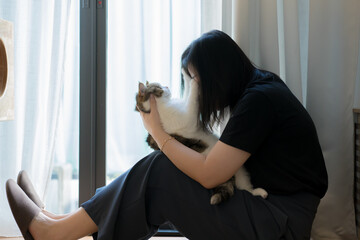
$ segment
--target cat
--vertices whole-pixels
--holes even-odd
[[[150,103],[149,99],[151,94],[155,96],[162,126],[167,133],[186,146],[202,154],[207,155],[218,140],[218,137],[214,134],[205,130],[199,126],[199,110],[198,95],[199,97],[198,83],[194,80],[182,69],[182,73],[185,85],[184,88],[185,93],[183,98],[172,98],[169,88],[165,87],[158,83],[139,83],[139,89],[136,95],[136,111],[150,112]],[[242,190],[246,190],[256,196],[267,197],[267,193],[264,189],[260,188],[253,189],[249,176],[244,167],[241,167],[230,180],[218,186],[213,189],[213,194],[210,199],[210,204],[215,205],[220,203],[231,197],[234,193],[234,186]],[[146,141],[153,150],[160,150],[157,144],[150,134],[148,134]]]

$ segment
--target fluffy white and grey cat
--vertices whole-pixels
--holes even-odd
[[[172,98],[169,88],[162,86],[158,83],[139,83],[139,90],[136,96],[136,105],[142,112],[150,112],[150,105],[149,98],[151,93],[155,96],[158,110],[163,127],[166,132],[185,145],[206,156],[218,140],[216,135],[202,129],[199,125],[199,107],[198,98],[199,96],[198,83],[190,78],[190,76],[182,69],[185,84],[184,91],[185,93],[183,98]],[[234,186],[242,190],[246,190],[253,194],[266,198],[268,193],[265,190],[260,188],[254,189],[250,181],[250,177],[244,167],[241,167],[231,179],[215,188],[210,201],[212,205],[217,204],[231,197],[234,193]],[[153,138],[149,134],[146,141],[148,142],[149,146],[156,150],[160,150]]]

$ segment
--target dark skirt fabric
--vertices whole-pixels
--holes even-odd
[[[267,199],[255,197],[246,191],[236,190],[234,195],[228,200],[216,206],[210,205],[211,190],[206,189],[177,169],[165,155],[159,151],[155,151],[141,160],[129,170],[117,178],[107,186],[97,189],[96,194],[82,206],[97,225],[99,231],[93,235],[93,239],[106,240],[119,239],[123,240],[142,239],[148,239],[156,233],[159,226],[165,223],[171,223],[182,235],[192,240],[228,240],[240,239],[245,240],[270,240],[284,239],[288,240],[309,239],[312,225],[320,199],[312,194],[303,193],[287,196],[269,195]]]

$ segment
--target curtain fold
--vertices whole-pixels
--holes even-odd
[[[322,0],[318,1],[300,0],[285,1],[281,0],[232,0],[232,10],[231,35],[244,51],[257,66],[274,72],[280,75],[292,91],[308,110],[316,125],[329,176],[329,188],[326,195],[322,200],[313,227],[312,239],[317,240],[333,239],[350,240],[356,239],[355,221],[353,195],[354,179],[353,117],[352,108],[360,106],[360,58],[359,54],[360,32],[360,2],[356,0],[343,1],[331,0]]]
[[[237,1],[233,1],[233,6],[232,13],[233,17],[232,26],[232,31],[231,35],[253,62],[257,66],[274,72],[280,75],[280,68],[277,19],[277,0],[271,0],[265,1],[255,0],[251,1],[245,0],[241,0]]]
[[[15,104],[15,121],[0,122],[0,232],[0,236],[17,236],[21,235],[12,216],[7,200],[5,190],[5,181],[10,178],[16,179],[18,171],[25,169],[30,175],[39,194],[44,200],[46,186],[50,179],[55,148],[61,102],[61,98],[63,93],[66,44],[69,14],[74,2],[70,0],[58,1],[24,1],[19,0],[15,1],[0,1],[0,17],[14,23],[14,38]]]
[[[309,28],[308,90],[307,107],[314,120],[317,127],[327,166],[329,178],[329,187],[328,192],[322,201],[313,228],[314,239],[356,239],[353,194],[354,172],[353,115],[352,110],[354,106],[355,85],[359,50],[359,40],[360,20],[359,15],[360,1],[339,1],[333,0],[331,1],[310,1]]]
[[[357,72],[356,76],[355,91],[354,104],[354,108],[360,109],[360,37],[359,35],[359,39],[358,48],[359,50],[358,55]]]

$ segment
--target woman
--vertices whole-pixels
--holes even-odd
[[[255,68],[243,52],[231,38],[221,31],[211,31],[192,42],[182,55],[182,66],[200,87],[199,102],[202,128],[211,129],[214,122],[218,122],[223,119],[226,106],[230,108],[231,116],[219,140],[207,156],[197,153],[171,138],[162,128],[154,98],[151,98],[151,110],[150,114],[140,113],[145,127],[163,151],[154,152],[140,161],[130,170],[105,187],[98,189],[94,197],[88,201],[76,212],[65,216],[57,216],[41,209],[29,199],[21,188],[13,181],[7,181],[7,191],[15,219],[19,219],[17,211],[26,212],[26,221],[16,220],[24,235],[29,233],[36,239],[76,239],[91,233],[97,239],[147,239],[157,231],[158,226],[166,222],[173,224],[183,235],[190,239],[309,239],[312,225],[319,202],[327,190],[327,175],[323,157],[315,127],[309,115],[298,100],[275,74]],[[209,204],[211,189],[229,180],[243,164],[250,174],[254,187],[264,188],[269,194],[268,198],[255,197],[246,191],[237,190],[229,200],[215,206]],[[25,181],[24,185],[32,183]]]

